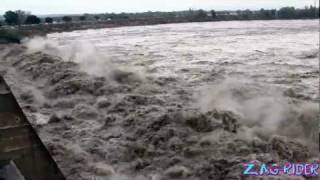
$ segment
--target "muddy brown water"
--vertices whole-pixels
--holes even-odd
[[[315,160],[317,147],[318,117],[319,109],[317,103],[319,84],[318,49],[319,43],[318,22],[313,20],[293,20],[291,21],[241,21],[175,24],[149,26],[127,27],[49,34],[47,38],[37,38],[26,40],[23,45],[0,45],[0,73],[4,75],[18,99],[21,105],[67,178],[89,180],[96,178],[109,180],[144,179],[158,180],[163,179],[241,179],[242,161],[256,160],[262,163],[279,162],[309,162]]]

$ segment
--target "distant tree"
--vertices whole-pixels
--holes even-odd
[[[33,15],[29,15],[29,17],[28,15],[25,21],[25,24],[40,24],[41,21],[40,18],[36,17],[38,16]]]
[[[129,16],[125,13],[120,13],[118,16],[119,19],[129,19]]]
[[[114,16],[111,12],[111,14],[107,13],[105,15],[105,19],[109,20],[114,18]]]
[[[252,19],[253,18],[252,14],[253,16],[253,12],[248,9],[247,10],[241,11],[240,15],[241,13],[240,17],[241,15],[241,18],[245,20]]]
[[[212,10],[210,11],[211,15],[212,18],[216,18],[217,16],[215,10]]]
[[[319,16],[319,8],[313,6],[309,6],[311,7],[307,8],[307,13],[309,18],[318,18]]]
[[[46,17],[45,20],[45,22],[50,24],[53,23],[53,18],[49,17]]]
[[[274,18],[272,19],[277,18],[277,10],[276,9],[272,9],[271,11],[270,9],[270,14],[271,18]]]
[[[278,13],[279,13],[279,17],[285,19],[292,19],[296,17],[296,12],[294,7],[283,7],[285,8],[281,8]]]
[[[261,10],[260,8],[260,11],[258,13],[259,18],[265,19],[269,19],[269,11],[262,8]]]
[[[5,22],[9,25],[18,25],[19,23],[19,17],[17,13],[12,11],[8,11],[4,13]]]
[[[173,19],[171,18],[176,18],[178,16],[176,12],[169,12],[167,13],[159,14],[158,17],[163,17]]]
[[[72,21],[72,17],[68,16],[63,16],[62,19],[64,22],[71,22]]]
[[[18,23],[19,25],[25,23],[26,20],[29,15],[31,15],[31,13],[26,11],[21,10],[18,10],[14,12],[18,15]]]
[[[95,19],[98,20],[101,18],[98,16],[94,16]]]
[[[79,17],[80,21],[85,21],[86,20],[86,16],[81,16]]]
[[[308,6],[304,7],[306,8],[297,11],[296,13],[297,17],[302,18],[308,18],[312,17],[312,12],[311,14]]]
[[[207,15],[206,11],[205,11],[201,9],[202,10],[198,10],[195,17],[197,19],[204,19],[208,16]]]

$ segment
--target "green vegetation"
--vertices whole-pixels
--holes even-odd
[[[45,20],[45,22],[49,24],[53,23],[53,18],[49,17],[46,17]]]
[[[33,15],[29,15],[29,17],[28,15],[25,21],[25,24],[40,24],[41,21],[40,18],[36,17],[38,16]]]
[[[48,33],[57,32],[61,32],[77,30],[92,29],[125,26],[147,25],[173,23],[194,22],[217,21],[240,20],[263,20],[286,19],[312,19],[319,18],[319,8],[309,6],[302,9],[297,9],[293,7],[284,7],[278,10],[274,9],[269,9],[271,10],[264,9],[253,11],[249,10],[227,11],[217,11],[213,10],[209,11],[203,10],[193,10],[191,9],[183,11],[167,12],[150,12],[152,11],[141,13],[119,13],[87,14],[52,17],[45,17],[42,19],[28,12],[19,10],[15,11],[9,11],[5,12],[3,21],[0,22],[1,33],[0,36],[0,42],[20,42],[21,36],[18,32],[26,36],[44,35]],[[35,24],[37,25],[28,26],[31,24]]]
[[[25,11],[19,10],[15,11],[9,11],[5,12],[4,16],[6,24],[9,25],[14,25],[31,24],[40,24],[41,20],[36,16],[29,13]]]
[[[9,25],[17,25],[19,22],[19,18],[18,14],[12,11],[8,11],[4,13],[5,22]]]
[[[26,11],[18,10],[16,10],[15,13],[17,14],[18,18],[18,25],[26,24],[26,20],[29,15],[31,15],[31,13]]]
[[[62,19],[64,22],[68,22],[67,23],[72,21],[72,17],[68,16],[63,16]]]
[[[81,21],[85,21],[86,20],[86,16],[80,16],[79,19]]]
[[[0,43],[20,43],[20,42],[22,38],[22,37],[17,30],[9,28],[0,28]]]
[[[196,13],[195,17],[193,17],[197,20],[205,20],[208,16],[207,12],[203,10],[198,10]]]
[[[304,8],[306,9],[298,9],[298,10],[293,7],[285,7],[280,9],[278,13],[279,17],[279,18],[284,19],[292,19],[309,18],[315,18],[316,16],[319,17],[319,8],[316,8],[312,6],[308,7]]]
[[[211,14],[212,19],[213,18],[217,18],[217,16],[215,10],[211,10],[210,12]]]
[[[115,24],[119,23],[122,25],[126,25],[123,23],[132,24],[138,24],[142,21],[146,22],[145,24],[173,23],[178,22],[191,22],[212,21],[235,20],[261,20],[284,19],[310,19],[319,18],[319,8],[311,6],[306,7],[302,9],[297,9],[293,7],[284,7],[278,10],[274,9],[269,10],[263,9],[256,11],[247,10],[229,11],[217,11],[213,10],[209,11],[201,10],[193,10],[169,12],[150,12],[152,11],[141,13],[121,13],[87,14],[76,16],[70,16],[56,17],[52,18],[48,17],[42,20],[43,22],[50,24],[54,22],[62,22],[69,23],[73,21],[97,21],[101,22],[106,21],[115,23]],[[33,24],[37,24],[42,23],[40,18],[25,11],[18,10],[16,11],[7,11],[4,15],[5,21],[2,25],[12,25]]]
[[[228,11],[217,11],[213,10],[209,11],[201,10],[192,10],[172,12],[155,12],[133,13],[122,13],[118,14],[112,13],[100,14],[100,17],[103,17],[106,21],[107,19],[115,21],[124,19],[135,20],[143,19],[158,20],[162,19],[168,22],[182,22],[205,21],[233,20],[261,20],[284,19],[312,19],[319,18],[319,8],[311,6],[306,7],[302,9],[297,9],[293,7],[285,7],[278,10],[274,9],[267,10],[263,9],[255,11],[248,10]]]

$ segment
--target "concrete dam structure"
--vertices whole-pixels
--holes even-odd
[[[0,75],[0,180],[66,180],[55,162],[29,122],[17,102],[14,96],[10,90],[4,79]]]

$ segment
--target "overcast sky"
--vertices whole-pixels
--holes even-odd
[[[306,5],[314,4],[315,0],[1,0],[0,5],[0,14],[2,14],[8,10],[15,10],[19,9],[23,10],[30,11],[34,14],[71,14],[86,13],[125,12],[159,11],[164,11],[185,10],[190,8],[195,9],[200,9],[231,10],[243,9],[278,8],[285,6],[303,7]]]

